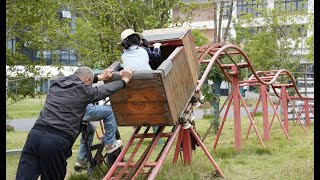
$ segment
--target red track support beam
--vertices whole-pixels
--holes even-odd
[[[270,133],[269,128],[268,115],[268,111],[267,94],[267,89],[266,85],[262,84],[261,84],[260,88],[261,87],[260,91],[262,103],[263,120],[264,134],[264,140],[269,141],[270,141]]]
[[[183,152],[184,165],[191,165],[192,155],[191,138],[189,128],[187,129],[181,128],[179,132],[179,134],[177,142],[175,151],[173,160],[173,164],[177,164],[176,163],[178,159],[179,152],[181,151],[181,147]]]
[[[192,135],[195,139],[206,155],[209,159],[211,163],[212,163],[215,168],[215,169],[219,175],[223,178],[224,178],[224,174],[223,173],[218,166],[214,160],[211,156],[207,149],[206,149],[204,145],[198,136],[192,128],[189,128],[191,133],[192,133]]]
[[[177,142],[173,160],[173,164],[177,164],[176,163],[178,159],[179,152],[181,151],[181,146],[183,151],[184,165],[189,165],[191,164],[192,156],[191,139],[191,136],[195,139],[197,143],[202,149],[208,158],[218,174],[222,177],[224,177],[224,175],[206,148],[198,136],[195,132],[192,126],[189,127],[185,129],[183,128],[180,129]],[[187,141],[188,139],[188,143]]]
[[[284,127],[287,133],[289,133],[289,129],[288,116],[288,106],[287,102],[288,104],[287,97],[286,86],[281,86],[281,99],[282,105],[281,103],[283,112]]]
[[[239,94],[240,96],[239,89],[239,85],[238,71],[236,66],[232,66],[231,71],[232,69],[232,87],[235,88],[233,92],[232,98],[233,98],[234,116],[234,123],[235,141],[235,149],[240,150],[242,147],[241,127],[240,109],[240,105]]]
[[[190,129],[192,128],[185,129],[181,128],[181,130],[184,135],[183,134],[182,146],[184,161],[184,165],[190,165],[192,160],[192,155],[191,138],[189,129]]]
[[[305,122],[307,127],[308,127],[310,123],[309,112],[308,100],[306,98],[304,101],[305,118]]]

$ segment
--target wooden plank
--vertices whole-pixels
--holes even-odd
[[[151,125],[155,125],[159,124],[164,125],[173,125],[171,114],[169,110],[168,104],[163,86],[161,78],[163,77],[163,73],[157,73],[157,71],[153,71],[154,73],[152,74],[153,78],[152,80],[148,79],[134,79],[129,82],[126,88],[115,94],[110,97],[110,99],[115,117],[119,126],[132,126]]]
[[[120,126],[152,126],[157,125],[155,126],[164,125],[174,125],[174,123],[172,122],[169,114],[162,114],[144,115],[132,115],[118,114],[114,114],[119,118],[115,119],[117,120],[117,125]]]
[[[117,114],[128,115],[135,115],[139,114],[144,115],[161,114],[170,112],[168,110],[167,102],[165,100],[164,102],[158,101],[130,101],[132,102],[121,103],[117,103],[113,102],[112,104],[112,108],[113,106],[115,110],[113,112]]]
[[[173,121],[178,121],[178,119],[180,115],[184,109],[189,100],[189,98],[193,93],[195,86],[193,83],[193,79],[192,79],[190,71],[190,67],[186,61],[185,62],[186,57],[186,53],[184,47],[177,47],[175,51],[172,53],[168,59],[171,59],[173,66],[173,68],[169,73],[164,80],[164,86],[166,90],[166,94],[168,97],[168,95],[172,97],[173,98],[167,98],[169,106],[175,105],[175,111],[173,117]]]
[[[191,31],[188,31],[188,32],[182,40],[183,41],[183,45],[185,48],[186,53],[187,55],[187,59],[190,67],[193,80],[196,86],[198,79],[198,75],[200,72],[200,66],[198,62],[198,59],[196,54],[195,47],[193,40],[192,34]]]
[[[139,99],[142,101],[166,101],[165,95],[163,91],[162,92],[161,87],[148,87],[142,88],[138,87],[140,88],[127,88],[122,90],[121,93],[116,93],[109,98],[111,98],[111,102],[124,102],[129,101],[127,102],[134,101],[134,99]]]

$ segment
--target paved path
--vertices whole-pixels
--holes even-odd
[[[10,121],[9,124],[13,126],[14,127],[16,131],[30,131],[30,130],[33,126],[36,120],[36,118],[32,119],[15,119]],[[196,118],[196,120],[201,119],[205,113],[209,113],[210,111],[209,109],[205,110],[201,109],[197,109],[193,111]],[[233,109],[232,106],[229,110],[227,117],[228,118],[232,118],[233,116]],[[241,116],[247,116],[245,109],[242,106],[241,111]],[[272,107],[269,107],[268,111],[270,115],[273,114],[273,110]],[[221,113],[221,117],[223,116],[225,112],[225,108],[224,108]],[[260,106],[257,110],[261,112],[261,107]],[[249,106],[249,110],[251,110],[254,108],[250,107]],[[206,111],[208,112],[205,112]]]
[[[9,120],[9,125],[13,126],[16,131],[30,131],[34,124],[36,120],[36,118],[32,119],[14,119],[10,121]]]

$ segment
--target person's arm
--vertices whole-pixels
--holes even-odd
[[[97,83],[99,81],[108,80],[112,77],[113,73],[113,70],[111,69],[106,69],[102,71],[101,74],[94,74],[94,76],[93,83]]]
[[[89,101],[89,103],[98,101],[112,95],[113,94],[120,90],[125,88],[127,83],[129,82],[132,76],[132,70],[123,70],[119,72],[122,79],[108,83],[106,83],[100,86],[94,87],[86,86],[86,93],[90,95],[91,97]]]
[[[94,74],[94,76],[93,83],[97,83],[99,78],[98,79],[98,74]]]

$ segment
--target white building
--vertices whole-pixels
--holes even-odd
[[[218,11],[217,16],[217,21],[219,21],[219,9],[222,10],[222,34],[224,28],[226,28],[228,21],[228,17],[231,15],[233,20],[237,21],[238,21],[240,16],[250,13],[253,16],[257,23],[248,25],[244,24],[242,28],[249,28],[253,30],[251,31],[256,31],[263,27],[263,19],[260,12],[257,12],[257,9],[261,8],[271,10],[275,8],[283,7],[283,10],[291,12],[292,11],[298,11],[303,10],[307,15],[297,17],[292,15],[292,22],[286,22],[285,26],[289,26],[293,24],[300,25],[298,31],[301,32],[301,37],[299,37],[302,41],[300,48],[296,50],[293,54],[293,56],[298,55],[304,55],[309,53],[305,45],[305,39],[309,37],[313,34],[313,29],[306,29],[305,24],[309,22],[308,16],[314,12],[314,0],[181,0],[187,5],[191,3],[203,4],[205,3],[210,5],[203,8],[197,8],[193,10],[196,15],[191,22],[183,22],[182,26],[190,27],[193,29],[198,29],[208,36],[209,42],[213,42],[214,34],[214,2],[217,3],[217,7]],[[183,19],[187,16],[179,9],[172,9],[172,19]],[[236,34],[234,27],[233,21],[232,21],[230,25],[230,30],[229,32],[231,37],[234,38]],[[230,9],[231,1],[233,1],[233,9],[232,14],[230,13]],[[221,86],[222,89],[229,86],[224,82]],[[305,58],[302,58],[301,63],[305,62]],[[308,74],[312,74],[314,72],[309,70]],[[221,7],[221,1],[223,1],[223,7]],[[289,39],[289,41],[294,41],[293,39]],[[313,65],[311,65],[313,70]]]

